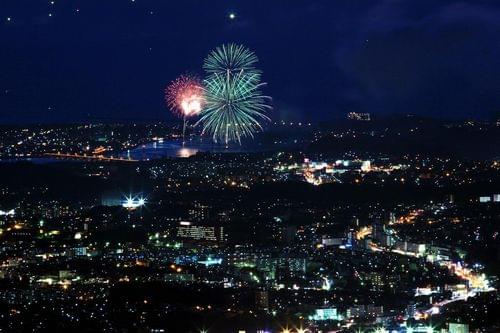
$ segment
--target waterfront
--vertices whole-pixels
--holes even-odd
[[[55,154],[40,156],[20,157],[0,159],[0,162],[6,163],[29,162],[36,164],[47,164],[70,160],[77,161],[82,161],[89,160],[94,157],[98,157],[120,159],[135,161],[146,161],[164,158],[187,158],[195,155],[198,153],[249,153],[270,150],[269,147],[250,145],[232,145],[228,147],[220,144],[213,143],[212,141],[194,140],[188,141],[183,144],[181,140],[171,139],[173,140],[160,140],[138,145],[136,148],[119,152],[108,152],[103,155],[79,155],[63,154],[59,157]]]
[[[195,155],[200,152],[225,153],[246,153],[269,150],[261,146],[238,145],[234,144],[228,147],[224,145],[214,143],[210,140],[204,140],[196,139],[188,141],[183,144],[181,140],[172,139],[163,141],[162,140],[140,145],[133,149],[119,153],[117,157],[120,157],[137,160],[147,160],[158,159],[166,157],[175,158],[186,158]]]

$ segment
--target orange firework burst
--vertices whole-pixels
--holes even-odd
[[[202,110],[204,102],[204,97],[202,83],[197,77],[189,75],[182,75],[171,83],[165,90],[165,98],[168,106],[174,113],[183,118],[185,118],[198,115]]]

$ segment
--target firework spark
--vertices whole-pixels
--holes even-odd
[[[262,130],[261,122],[270,120],[266,113],[271,108],[268,103],[270,98],[262,94],[261,89],[265,85],[261,82],[261,72],[254,67],[258,60],[254,53],[240,45],[231,44],[222,46],[211,52],[205,61],[204,68],[208,76],[205,80],[205,98],[206,104],[202,112],[199,122],[203,123],[203,132],[211,134],[215,142],[223,141],[226,145],[231,141],[236,141],[240,143],[243,137],[253,137],[256,132]]]
[[[177,115],[183,119],[183,133],[182,131],[183,142],[185,142],[185,135],[188,119],[190,117],[198,115],[201,111],[205,102],[204,93],[204,89],[201,82],[197,77],[188,75],[182,75],[171,83],[165,90],[165,97],[167,104],[173,113]]]
[[[167,104],[173,113],[183,118],[194,116],[201,112],[204,102],[204,90],[201,82],[197,77],[189,75],[182,75],[171,83],[165,90],[165,96]]]

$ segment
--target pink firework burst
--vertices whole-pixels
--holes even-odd
[[[165,96],[166,102],[171,111],[180,117],[185,118],[198,115],[202,110],[204,102],[204,97],[202,83],[197,77],[189,75],[182,75],[172,82],[169,85],[165,90]]]

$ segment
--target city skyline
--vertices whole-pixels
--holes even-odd
[[[147,333],[499,333],[500,325],[500,2],[483,0],[0,0],[0,211],[0,332]]]

